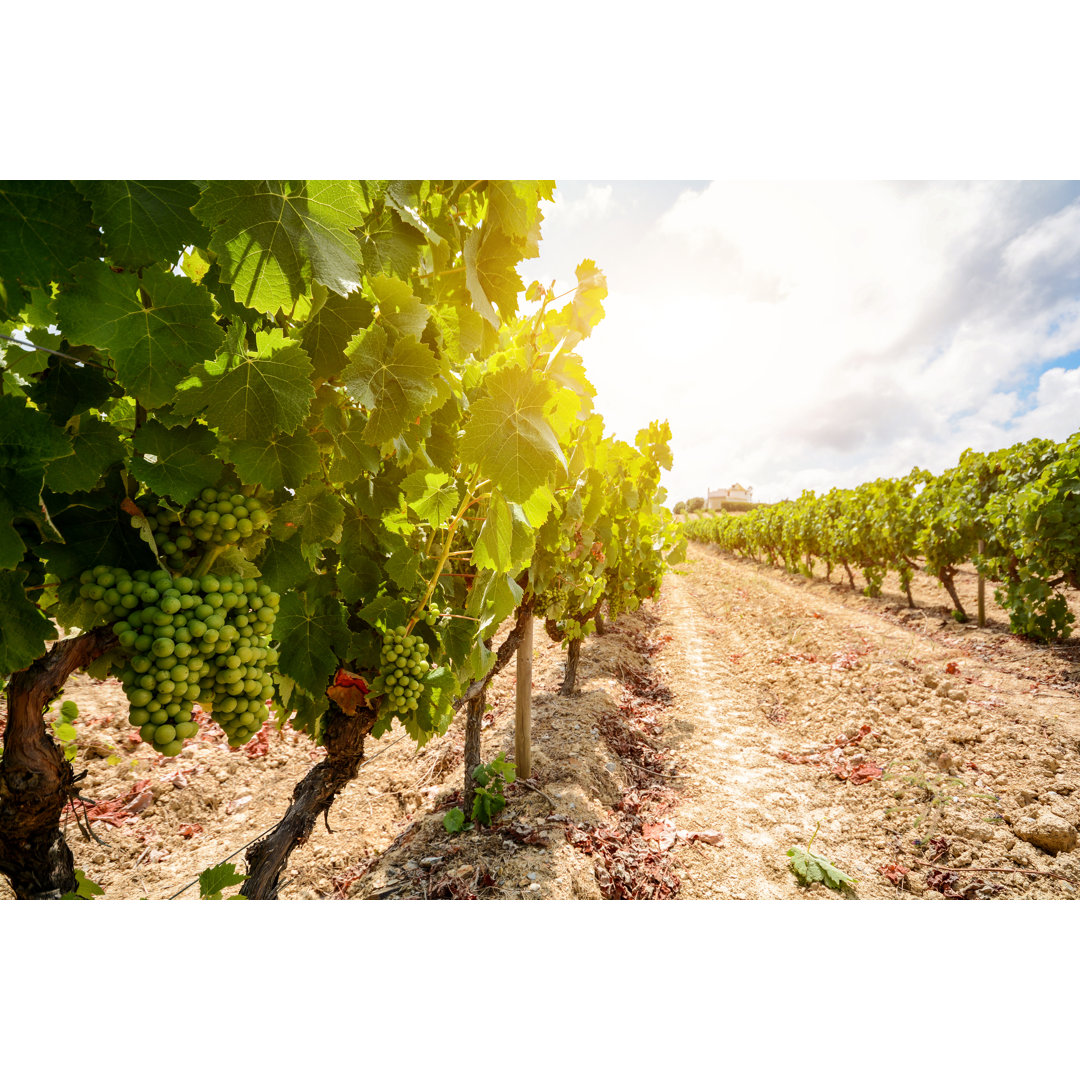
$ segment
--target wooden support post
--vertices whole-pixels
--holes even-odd
[[[517,648],[516,667],[515,753],[516,775],[522,779],[529,779],[531,775],[531,698],[533,642],[533,619],[529,617]]]
[[[977,590],[977,602],[978,606],[977,617],[977,624],[979,628],[985,627],[985,580],[981,570],[978,575]],[[978,551],[981,556],[985,551],[985,541],[982,539],[978,539]]]

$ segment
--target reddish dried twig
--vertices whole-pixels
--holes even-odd
[[[1019,868],[961,867],[945,866],[916,859],[914,861],[918,866],[930,867],[954,873],[986,872],[993,873],[1016,873],[1034,876],[1042,876],[1064,881],[1073,884],[1080,885],[1080,882],[1066,876],[1051,872],[1030,870]]]

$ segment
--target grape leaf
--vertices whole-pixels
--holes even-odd
[[[22,559],[25,551],[25,544],[14,524],[14,507],[0,494],[0,570],[10,570],[16,568]],[[2,472],[0,472],[0,480],[2,480]]]
[[[212,231],[210,246],[221,267],[221,279],[231,285],[237,301],[271,315],[281,309],[288,312],[315,280],[343,296],[360,287],[362,247],[350,230],[363,227],[368,204],[359,186],[350,181],[210,181],[193,211]]]
[[[420,558],[421,552],[407,547],[402,547],[387,559],[385,564],[385,573],[398,587],[407,593],[411,592],[416,585],[419,571]]]
[[[369,218],[358,232],[365,271],[371,277],[385,272],[407,278],[419,262],[419,253],[423,238],[419,232],[403,222],[398,215],[384,209],[379,215]]]
[[[400,599],[384,595],[373,600],[357,612],[357,616],[374,627],[381,630],[393,629],[403,624],[407,616],[405,605]]]
[[[72,441],[73,455],[50,461],[46,469],[45,477],[48,485],[53,491],[64,493],[92,490],[112,465],[123,460],[125,455],[116,427],[89,414],[80,417],[78,430]]]
[[[303,545],[310,551],[319,550],[327,544],[337,544],[341,540],[344,511],[340,498],[321,482],[313,481],[300,488],[285,511],[292,523],[298,527]]]
[[[293,590],[282,598],[274,632],[281,646],[279,669],[300,687],[316,698],[324,696],[327,685],[341,663],[335,649],[340,649],[347,655],[351,636],[346,626],[344,609],[340,602],[332,597],[322,597],[311,601],[305,593]]]
[[[27,395],[51,416],[55,423],[63,425],[73,416],[92,408],[104,408],[109,398],[121,393],[95,362],[78,364],[60,357],[50,356],[46,367],[27,390]],[[74,353],[79,348],[71,345],[70,350]]]
[[[318,469],[320,461],[319,446],[306,430],[301,429],[294,434],[271,433],[261,439],[231,441],[222,451],[225,458],[234,465],[238,477],[244,484],[260,484],[271,490],[287,486],[294,490]]]
[[[198,879],[201,899],[222,899],[222,889],[241,883],[247,879],[247,875],[239,873],[235,864],[224,862],[201,872]]]
[[[66,893],[61,896],[61,900],[73,900],[82,899],[89,900],[99,895],[104,895],[104,889],[96,883],[86,877],[82,870],[76,869],[75,874],[77,886],[75,891]]]
[[[314,318],[306,324],[302,339],[303,347],[312,359],[315,379],[334,379],[346,365],[345,347],[358,332],[370,325],[373,313],[372,304],[358,291],[346,297],[331,295]]]
[[[323,424],[333,444],[334,450],[330,464],[329,476],[332,483],[349,484],[358,479],[363,472],[376,472],[381,459],[378,451],[362,441],[362,420],[354,409],[348,409],[330,405],[323,410]]]
[[[407,503],[417,514],[420,518],[436,528],[446,523],[455,511],[459,500],[457,488],[450,475],[441,471],[425,469],[410,474],[401,481],[401,490]]]
[[[304,581],[312,571],[302,552],[299,533],[286,540],[271,538],[267,542],[260,559],[260,569],[263,581],[280,594],[284,594]]]
[[[212,432],[202,424],[194,423],[185,428],[168,428],[155,420],[149,420],[136,431],[133,441],[134,452],[129,467],[131,474],[158,495],[170,498],[180,505],[186,505],[204,488],[217,482],[221,469],[219,463],[211,456],[217,442]],[[156,461],[148,461],[145,455],[151,455]]]
[[[346,350],[351,362],[342,375],[345,387],[352,396],[370,411],[363,435],[370,445],[379,445],[398,436],[438,398],[440,391],[434,380],[442,372],[442,364],[429,347],[410,337],[398,339],[388,350],[386,330],[377,325],[353,337]]]
[[[500,323],[495,306],[504,319],[511,320],[518,311],[517,295],[524,287],[515,267],[522,255],[518,247],[499,230],[486,227],[469,234],[464,247],[464,256],[467,287],[474,306],[497,329]]]
[[[551,398],[550,388],[531,372],[517,367],[507,367],[487,376],[483,384],[488,394],[473,406],[472,415],[466,424],[461,446],[462,461],[478,465],[510,501],[524,503],[553,476],[557,466],[566,462],[546,415]]]
[[[73,451],[70,440],[63,430],[51,423],[45,414],[29,406],[24,399],[1,395],[0,400],[0,489],[17,514],[37,513],[47,464],[70,455]]]
[[[54,524],[65,542],[44,544],[39,552],[47,561],[48,569],[63,581],[75,579],[84,570],[97,565],[122,566],[130,570],[158,568],[153,553],[132,527],[130,515],[120,507],[126,495],[118,469],[107,476],[103,487],[85,495],[79,494],[77,502],[47,495],[47,505]]]
[[[488,511],[474,546],[473,563],[479,570],[507,571],[511,569],[511,540],[513,533],[511,509],[500,493],[496,491],[489,502]]]
[[[107,254],[118,264],[130,268],[144,267],[161,260],[176,263],[182,250],[187,246],[206,247],[209,243],[209,233],[189,210],[199,198],[199,188],[192,181],[76,181],[75,186],[92,204],[94,222],[103,229]]]
[[[74,285],[64,289],[56,300],[57,320],[72,343],[93,345],[111,355],[119,382],[148,409],[164,405],[173,398],[175,389],[196,364],[215,352],[225,338],[214,320],[211,295],[200,286],[152,265],[139,276],[114,273],[106,263],[91,260],[77,266]]]
[[[482,571],[477,574],[466,605],[466,613],[481,620],[474,633],[483,640],[494,633],[502,622],[515,608],[522,598],[523,591],[510,575],[500,572]]]
[[[385,203],[393,209],[404,224],[418,230],[433,247],[439,247],[446,242],[444,238],[420,213],[421,193],[424,181],[389,181],[384,194]]]
[[[208,422],[230,437],[240,440],[266,439],[273,432],[293,433],[306,417],[315,392],[311,382],[311,361],[299,343],[286,338],[281,329],[256,334],[256,351],[236,357],[233,365],[220,376],[209,375],[206,390],[210,397],[206,408]]]
[[[0,624],[0,673],[16,672],[24,669],[45,653],[45,642],[57,639],[58,634],[55,627],[27,597],[25,590],[26,572],[8,570],[0,571],[0,611],[4,612]]]
[[[793,847],[786,852],[790,862],[790,869],[803,884],[809,885],[820,881],[831,889],[839,890],[856,885],[857,881],[825,859],[808,851]]]
[[[478,312],[470,309],[446,306],[434,308],[432,318],[442,337],[443,350],[453,364],[460,364],[481,348],[484,340],[484,319]]]
[[[537,181],[490,181],[487,189],[490,205],[490,221],[508,237],[525,242],[520,258],[531,259],[539,255],[540,224],[543,215],[538,207],[542,183]]]
[[[99,255],[101,236],[91,221],[91,205],[66,181],[1,181],[0,186],[0,278],[10,287],[18,282],[27,287],[49,288],[50,282],[65,283],[71,279],[70,271],[81,260]]]
[[[409,284],[403,280],[383,275],[370,279],[369,287],[378,305],[378,318],[380,323],[391,327],[403,336],[411,335],[419,340],[428,322],[429,312],[425,305],[415,297]]]

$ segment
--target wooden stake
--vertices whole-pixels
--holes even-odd
[[[531,776],[531,699],[533,636],[533,621],[531,617],[527,622],[517,649],[516,666],[515,755],[516,773],[517,777],[528,780]]]
[[[978,605],[977,620],[977,624],[979,628],[985,627],[985,580],[981,570],[978,575],[977,590],[977,601]],[[985,541],[982,539],[978,539],[978,551],[981,556],[985,551]]]

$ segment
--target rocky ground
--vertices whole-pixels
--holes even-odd
[[[446,737],[418,750],[398,729],[369,745],[366,765],[310,839],[291,859],[280,898],[965,898],[1074,898],[1080,894],[1080,645],[1039,646],[1007,634],[1007,619],[990,600],[986,629],[953,623],[938,584],[918,574],[913,612],[892,579],[874,601],[818,578],[811,581],[694,544],[686,565],[666,579],[661,598],[585,643],[576,695],[560,697],[564,653],[535,626],[533,779],[509,787],[507,808],[495,827],[449,836],[441,823],[462,789],[463,730],[459,718]],[[175,759],[159,759],[126,723],[126,705],[118,684],[78,677],[67,694],[80,705],[78,759],[96,841],[82,836],[71,814],[66,832],[78,865],[111,899],[172,896],[273,825],[287,807],[293,786],[322,754],[303,737],[269,723],[248,747],[230,751],[213,723]],[[483,736],[483,759],[513,752],[513,665],[493,682]],[[841,892],[798,882],[786,852],[811,847],[857,882]],[[974,610],[975,576],[961,575],[962,599]]]

